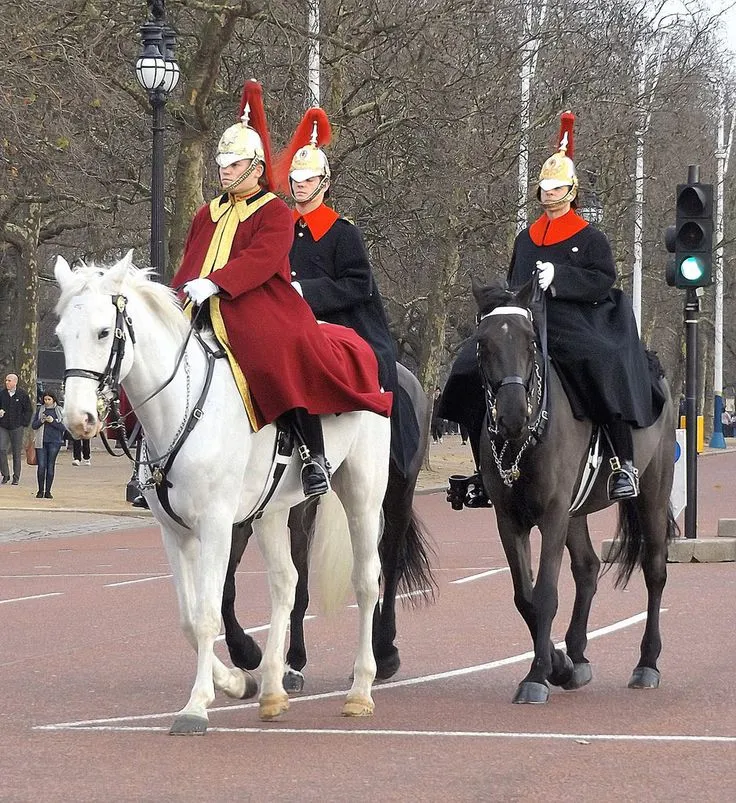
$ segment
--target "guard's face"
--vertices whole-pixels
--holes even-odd
[[[232,191],[238,194],[250,194],[256,191],[259,186],[259,180],[263,173],[263,165],[259,163],[249,176],[248,176],[239,183],[236,182],[246,173],[251,164],[251,159],[245,159],[233,163],[225,167],[219,167],[219,173],[222,189],[225,191]]]
[[[548,190],[540,189],[542,203],[553,203],[563,198],[570,190],[570,186],[561,186]]]
[[[314,176],[298,182],[291,180],[293,196],[297,204],[306,202],[311,196],[324,177],[325,176]],[[310,202],[317,206],[323,202],[327,186],[313,197]]]

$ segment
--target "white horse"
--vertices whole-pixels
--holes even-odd
[[[207,707],[213,702],[216,688],[237,699],[255,695],[256,681],[240,669],[229,668],[216,657],[212,648],[221,628],[221,597],[230,552],[232,524],[250,516],[262,502],[274,461],[276,428],[273,424],[253,433],[226,359],[207,358],[207,348],[220,349],[210,331],[188,338],[189,324],[172,290],[149,279],[149,272],[133,268],[132,252],[108,269],[88,265],[74,270],[59,256],[54,270],[60,289],[57,332],[66,358],[64,421],[75,438],[91,438],[100,432],[105,398],[121,383],[142,425],[150,464],[163,465],[171,451],[176,455],[163,480],[167,494],[150,487],[145,493],[150,507],[160,525],[177,592],[182,630],[197,654],[197,672],[189,700],[173,721],[171,733],[204,733],[208,723]],[[368,411],[323,417],[326,454],[334,471],[331,484],[346,513],[353,556],[352,582],[359,608],[359,643],[352,684],[341,712],[347,716],[367,716],[375,710],[371,690],[377,669],[371,645],[372,617],[379,593],[381,507],[388,479],[390,420]],[[282,482],[252,525],[266,563],[272,603],[271,625],[261,666],[260,718],[272,720],[288,709],[288,698],[283,686],[285,638],[298,576],[291,559],[287,521],[290,508],[304,500],[297,449],[285,466]],[[323,536],[336,536],[346,520],[333,493],[321,498]],[[340,582],[340,570],[349,571],[350,551],[346,549],[348,568],[337,566],[320,574],[324,581]]]

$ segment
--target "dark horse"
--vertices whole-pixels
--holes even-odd
[[[513,699],[517,703],[545,703],[549,696],[549,684],[575,690],[591,681],[592,669],[585,656],[588,617],[601,565],[589,538],[587,515],[610,505],[606,491],[607,470],[599,471],[589,496],[575,512],[571,512],[580,478],[585,474],[586,458],[595,431],[592,422],[575,419],[560,379],[546,356],[544,309],[533,298],[537,283],[534,279],[515,295],[496,283],[485,287],[473,280],[473,291],[478,307],[478,358],[488,408],[481,445],[481,472],[496,513],[498,528],[513,579],[515,604],[531,632],[535,656]],[[649,428],[634,430],[635,461],[640,473],[640,496],[619,503],[618,533],[610,560],[620,562],[615,585],[625,586],[637,564],[642,568],[648,593],[647,619],[638,662],[628,684],[630,688],[657,688],[660,678],[657,662],[661,649],[659,609],[666,578],[667,541],[677,533],[669,502],[674,468],[675,431],[673,410],[665,380],[661,377],[666,403],[657,420]],[[565,545],[569,552],[576,591],[571,620],[566,635],[567,654],[554,648],[550,635],[558,603],[558,578]],[[533,581],[529,535],[535,524],[542,535],[537,578]]]
[[[400,392],[404,392],[410,401],[419,427],[419,440],[405,477],[391,460],[388,484],[383,504],[384,530],[380,546],[383,592],[375,611],[373,623],[373,650],[377,665],[377,679],[387,679],[394,675],[400,666],[399,652],[394,643],[396,632],[396,596],[401,589],[409,599],[432,599],[435,587],[430,564],[431,551],[424,528],[412,508],[415,487],[426,449],[428,433],[428,400],[418,380],[402,364],[397,364]],[[301,691],[303,687],[302,671],[307,661],[303,624],[309,601],[308,586],[308,554],[318,499],[312,499],[293,509],[289,518],[292,558],[298,572],[295,604],[290,621],[290,640],[284,684],[287,691]],[[257,668],[261,660],[261,650],[253,638],[242,629],[235,614],[235,573],[252,532],[249,521],[233,526],[231,553],[223,591],[222,610],[226,642],[231,659],[238,668],[250,670]]]

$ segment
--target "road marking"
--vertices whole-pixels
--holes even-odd
[[[396,595],[395,599],[398,600],[410,598],[416,596],[423,595],[431,593],[431,589],[422,589],[410,592]],[[353,603],[349,605],[348,604],[348,608],[357,609],[358,607],[357,603]],[[380,601],[382,602],[382,597]]]
[[[403,680],[380,683],[372,687],[373,694],[388,689],[418,685],[434,681],[467,675],[498,668],[528,660],[534,657],[533,650],[524,653],[482,664]],[[116,717],[34,726],[34,730],[101,729],[110,729],[109,723],[136,722],[143,720],[160,719],[172,719],[177,716],[178,711]],[[588,633],[589,641],[631,626],[647,619],[647,612],[645,611]],[[347,695],[347,689],[290,698],[291,704],[340,697]],[[250,709],[258,706],[258,701],[208,708],[209,713]],[[564,648],[564,642],[557,642],[555,648]],[[119,726],[121,730],[128,730],[127,726]],[[667,612],[667,608],[661,608],[661,613]]]
[[[137,579],[105,584],[103,587],[108,588],[112,588],[135,584],[157,580],[171,578],[172,574],[165,574],[163,575],[156,575]]]
[[[493,569],[476,574],[450,581],[451,584],[462,584],[466,583],[503,572],[507,572],[510,571],[508,567]]]
[[[63,592],[52,592],[48,593],[23,597],[7,599],[0,600],[0,604],[31,600],[40,599],[57,596],[63,595]]]
[[[270,629],[270,624],[264,624],[266,625],[257,626],[250,628],[244,629],[245,634],[251,634],[266,631]],[[308,621],[316,618],[316,615],[305,615],[303,621]],[[216,637],[215,641],[223,641],[225,638],[225,634],[222,634]]]
[[[670,734],[655,735],[647,734],[586,734],[531,732],[510,732],[411,730],[387,729],[382,730],[374,729],[298,728],[282,727],[276,721],[272,727],[232,727],[208,726],[207,733],[239,733],[243,734],[296,735],[374,736],[450,738],[555,740],[572,741],[583,743],[597,741],[632,742],[674,742],[730,744],[736,743],[736,736],[725,736]],[[170,727],[154,726],[97,726],[81,725],[72,729],[80,731],[127,732],[156,732],[167,733]],[[36,729],[50,729],[51,726],[42,726]]]

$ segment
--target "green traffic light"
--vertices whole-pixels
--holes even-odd
[[[689,256],[681,262],[680,269],[681,275],[688,281],[693,282],[702,278],[704,274],[704,265],[701,260],[693,256]]]

